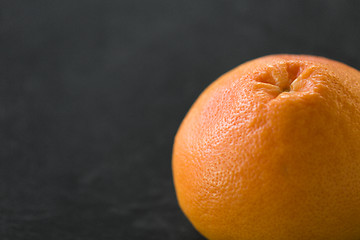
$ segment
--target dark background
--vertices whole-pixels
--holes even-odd
[[[150,239],[189,240],[203,239],[191,226],[178,208],[172,181],[171,156],[174,135],[186,112],[202,90],[220,75],[247,60],[273,53],[299,53],[320,55],[342,61],[356,68],[360,68],[360,1],[329,0],[319,1],[221,1],[199,0],[188,1],[82,0],[2,0],[0,4],[0,233],[1,240],[34,239],[88,240]]]

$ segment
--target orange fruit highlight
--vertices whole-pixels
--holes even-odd
[[[247,62],[225,74],[213,83],[201,94],[184,119],[176,135],[173,151],[173,170],[174,182],[179,205],[194,227],[209,240],[360,240],[360,71],[343,64],[326,58],[301,55],[271,55]]]

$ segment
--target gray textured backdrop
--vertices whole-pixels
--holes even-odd
[[[203,89],[220,75],[247,60],[271,53],[302,53],[320,55],[343,61],[356,68],[360,67],[360,14],[360,1],[288,1],[221,1],[199,0],[195,1],[75,0],[5,0],[0,3],[0,238],[4,240],[60,239],[65,240],[161,239],[180,240],[202,239],[191,226],[178,208],[172,183],[171,164],[172,141],[178,126],[189,107]]]

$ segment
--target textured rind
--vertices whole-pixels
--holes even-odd
[[[175,138],[173,153],[173,170],[175,187],[180,207],[198,231],[210,240],[230,240],[234,239],[249,240],[300,240],[304,239],[321,240],[351,240],[360,239],[360,75],[359,71],[341,63],[324,58],[301,55],[272,55],[245,63],[223,75],[205,90],[191,108],[182,123]]]

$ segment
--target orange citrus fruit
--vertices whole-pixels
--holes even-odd
[[[194,227],[209,240],[360,240],[360,72],[342,63],[320,57],[301,55],[271,55],[247,62],[223,75],[206,89],[193,105],[183,121],[175,137],[172,162],[174,182],[179,205]]]

